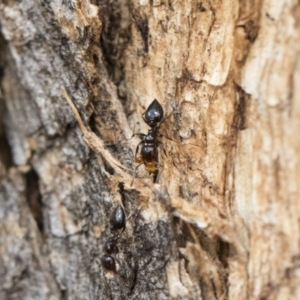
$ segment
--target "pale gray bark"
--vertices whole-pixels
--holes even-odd
[[[300,7],[297,1],[258,0],[250,3],[242,1],[84,1],[8,1],[0,0],[0,117],[0,177],[0,299],[300,299],[299,255],[300,251],[299,205],[300,191],[300,139],[298,131],[300,127]],[[128,140],[134,132],[148,132],[141,115],[154,98],[158,99],[169,116],[161,126],[163,149],[160,162],[163,166],[158,185],[154,185],[142,167],[131,188],[131,176],[125,168],[122,174],[105,153],[109,153],[128,169],[134,170],[134,154],[138,138]],[[95,132],[108,152],[98,151],[98,156],[86,143],[72,111],[62,93],[63,87],[68,92],[88,128]],[[108,272],[101,265],[105,242],[114,238],[119,249],[116,274]],[[109,222],[112,211],[121,202],[128,217],[126,229],[123,233],[112,229]]]

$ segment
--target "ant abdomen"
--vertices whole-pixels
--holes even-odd
[[[124,230],[126,226],[126,216],[123,207],[119,204],[114,210],[111,216],[110,221],[111,225],[113,228],[114,229],[122,229]]]
[[[155,99],[154,100],[149,106],[143,115],[143,118],[146,124],[152,128],[157,127],[164,117],[164,114],[163,109],[160,103]]]

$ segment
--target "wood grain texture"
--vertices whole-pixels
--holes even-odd
[[[300,249],[299,209],[300,183],[300,138],[298,132],[300,125],[300,7],[298,1],[257,0],[250,3],[245,1],[170,1],[154,0],[110,1],[106,0],[40,1],[25,0],[21,2],[1,0],[0,5],[0,146],[0,283],[0,299],[291,299],[300,299],[299,253]],[[135,131],[146,133],[148,129],[141,116],[155,97],[161,103],[167,116],[161,127],[163,148],[160,152],[162,169],[158,184],[154,184],[141,166],[137,177],[130,187],[132,173],[125,169],[118,172],[117,164],[134,169],[134,151],[139,139],[129,139]],[[88,146],[69,105],[62,93],[63,88],[69,94],[88,131],[92,131],[105,151],[95,151],[95,144]],[[105,243],[112,239],[120,249],[116,259],[116,273],[108,272],[101,264],[101,258],[105,253]],[[109,223],[110,215],[118,204],[122,204],[128,219],[124,233],[114,230]]]

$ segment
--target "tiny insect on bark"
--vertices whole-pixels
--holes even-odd
[[[124,231],[126,224],[126,218],[125,213],[123,207],[119,204],[114,210],[111,216],[110,221],[111,224],[114,229],[123,229]]]
[[[135,133],[132,137],[136,135],[142,140],[136,148],[135,161],[140,164],[135,168],[133,177],[123,170],[133,171],[131,170],[121,164],[117,159],[113,157],[109,151],[105,149],[103,141],[94,133],[89,130],[84,124],[77,109],[65,89],[62,89],[62,93],[69,104],[75,116],[82,131],[84,140],[90,148],[105,159],[122,178],[122,182],[131,186],[132,186],[138,167],[144,164],[147,171],[155,178],[157,178],[157,172],[160,166],[159,162],[158,147],[161,143],[158,138],[159,125],[164,121],[164,112],[162,107],[156,99],[152,102],[143,115],[143,120],[152,128],[149,129],[147,134]]]
[[[149,106],[143,115],[143,119],[150,128],[147,134],[136,133],[132,135],[138,135],[141,140],[136,149],[135,158],[135,162],[140,164],[135,168],[135,177],[137,169],[143,164],[150,175],[157,173],[158,170],[161,165],[159,163],[159,155],[158,148],[161,143],[159,140],[159,125],[163,122],[164,118],[164,112],[162,107],[160,103],[155,99]]]

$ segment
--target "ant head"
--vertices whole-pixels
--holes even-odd
[[[149,126],[152,128],[153,128],[159,124],[163,119],[164,115],[163,109],[159,102],[155,99],[154,100],[149,106],[143,115],[144,120],[147,124]]]

